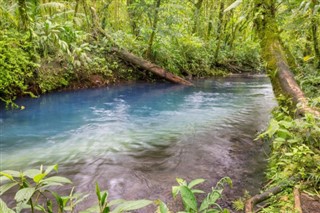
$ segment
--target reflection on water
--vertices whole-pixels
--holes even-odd
[[[168,202],[174,209],[174,204],[169,202],[171,186],[175,184],[175,177],[182,177],[188,180],[201,177],[209,180],[204,186],[210,187],[220,178],[227,175],[234,179],[235,189],[227,192],[230,196],[241,195],[243,187],[253,192],[257,190],[262,179],[266,156],[263,148],[267,146],[252,141],[256,133],[265,127],[269,118],[270,111],[275,104],[270,83],[265,77],[255,77],[250,79],[238,78],[214,79],[195,82],[196,87],[187,87],[164,83],[152,84],[139,84],[81,91],[50,94],[37,99],[22,99],[18,102],[27,108],[22,111],[0,111],[1,137],[1,170],[9,168],[14,169],[59,163],[61,174],[72,178],[79,191],[93,191],[93,184],[96,180],[104,187],[108,188],[113,198],[139,199],[137,198],[161,199]]]

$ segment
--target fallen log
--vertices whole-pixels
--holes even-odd
[[[99,19],[94,8],[92,7],[91,6],[91,11],[93,19],[94,25],[94,30],[96,31],[107,38],[113,45],[112,51],[116,53],[121,59],[134,65],[138,67],[153,73],[158,76],[163,78],[171,82],[184,85],[190,86],[194,85],[192,83],[172,73],[167,71],[159,66],[135,55],[122,48],[119,47],[119,46],[108,33],[99,26]]]
[[[116,48],[113,48],[112,51],[116,52],[119,57],[125,61],[133,64],[138,67],[151,72],[171,82],[190,86],[194,84],[184,79],[165,70],[159,66],[139,57],[138,57],[131,53],[125,50],[120,50]]]
[[[301,177],[291,177],[286,181],[284,181],[280,183],[280,184],[273,187],[260,194],[258,194],[252,197],[246,201],[245,206],[245,213],[253,213],[254,211],[254,207],[255,205],[264,201],[281,192],[286,188],[293,185],[291,181],[295,182],[301,179],[299,178]]]
[[[246,201],[245,208],[245,213],[253,213],[254,211],[254,207],[255,205],[264,201],[270,198],[270,197],[279,193],[284,190],[284,186],[276,186],[260,194],[258,194],[252,197],[248,200]]]

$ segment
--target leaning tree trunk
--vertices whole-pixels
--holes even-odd
[[[165,70],[159,66],[139,57],[134,55],[134,54],[128,52],[128,51],[116,48],[112,50],[117,53],[120,58],[121,58],[127,62],[131,63],[145,70],[147,70],[169,81],[174,83],[186,85],[190,85],[191,86],[193,84],[188,81]]]
[[[91,11],[93,19],[93,25],[94,31],[103,35],[104,36],[113,44],[114,48],[112,48],[113,52],[114,52],[121,58],[125,61],[130,63],[138,67],[151,72],[171,82],[175,83],[189,86],[193,85],[192,83],[186,80],[167,71],[159,66],[137,56],[121,48],[117,44],[109,34],[99,26],[99,19],[94,8],[92,7],[91,6]]]
[[[308,101],[303,92],[295,80],[294,76],[291,72],[287,61],[286,56],[280,41],[279,33],[278,28],[275,17],[276,13],[276,0],[255,0],[256,10],[261,11],[262,15],[257,17],[260,17],[255,20],[256,30],[257,34],[261,41],[262,57],[267,64],[267,68],[273,87],[274,92],[277,98],[281,94],[291,99],[294,107],[298,106],[298,113],[302,115],[306,113],[311,113],[317,116],[320,116],[320,112],[319,111],[308,106]]]

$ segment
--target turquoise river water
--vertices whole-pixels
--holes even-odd
[[[269,145],[253,141],[257,133],[265,128],[270,118],[270,112],[276,104],[270,83],[267,77],[246,77],[219,78],[194,81],[195,87],[188,87],[166,83],[141,83],[103,88],[47,94],[36,99],[24,98],[17,100],[18,104],[25,106],[25,110],[5,111],[2,105],[0,110],[1,140],[1,169],[22,169],[58,163],[60,165],[59,174],[72,179],[78,191],[94,193],[94,184],[97,180],[103,188],[108,188],[111,198],[137,199],[141,198],[165,200],[173,209],[178,208],[173,202],[170,194],[171,186],[175,184],[175,178],[180,177],[190,180],[196,178],[204,178],[208,180],[202,187],[208,192],[220,177],[229,176],[234,180],[234,188],[226,191],[227,197],[222,205],[228,206],[233,198],[242,195],[245,188],[252,193],[258,192],[262,179]],[[93,203],[94,195],[88,200]],[[61,190],[68,191],[68,187]]]

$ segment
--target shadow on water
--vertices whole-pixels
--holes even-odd
[[[60,163],[60,174],[71,178],[79,191],[93,194],[82,208],[92,204],[94,200],[94,182],[99,182],[101,187],[109,190],[111,198],[137,199],[142,198],[163,200],[175,211],[180,207],[172,201],[171,186],[176,185],[175,178],[180,177],[189,180],[197,178],[204,178],[208,180],[202,187],[207,193],[219,179],[225,176],[232,177],[235,188],[226,190],[226,197],[223,202],[222,206],[230,206],[231,200],[242,195],[245,189],[253,194],[257,192],[263,180],[263,173],[265,169],[268,150],[268,144],[253,141],[257,133],[267,125],[271,110],[275,105],[271,85],[265,77],[254,78],[234,78],[203,80],[195,82],[196,87],[187,87],[168,84],[141,84],[73,92],[50,94],[37,99],[23,99],[18,101],[27,108],[23,111],[1,111],[1,156],[1,169],[33,167],[42,164]],[[150,208],[140,212],[151,212]]]

